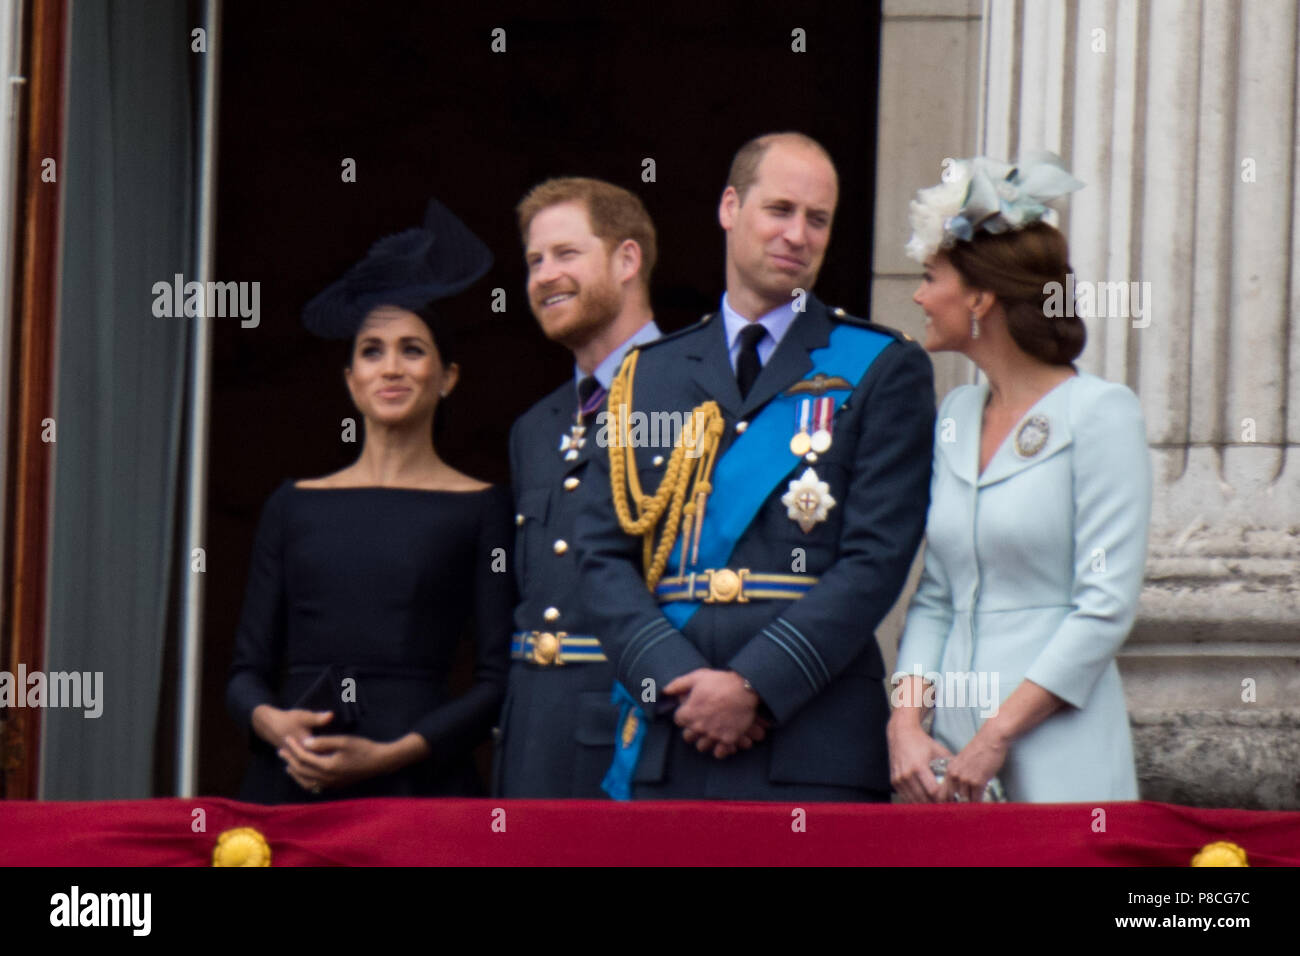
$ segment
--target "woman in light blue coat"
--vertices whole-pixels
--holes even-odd
[[[912,206],[913,236],[908,252],[925,263],[925,275],[914,299],[927,313],[926,349],[963,352],[979,366],[988,382],[954,388],[938,412],[924,574],[909,610],[899,650],[889,734],[892,783],[906,801],[978,800],[996,776],[1012,801],[1071,802],[1138,798],[1128,715],[1115,657],[1133,623],[1142,584],[1151,496],[1150,461],[1140,403],[1128,388],[1076,370],[1072,363],[1084,347],[1085,327],[1062,300],[1070,267],[1064,236],[1042,220],[1045,201],[1081,186],[1048,154],[1014,167],[978,157],[946,168],[943,184],[921,192]],[[941,783],[930,767],[934,758],[950,758]],[[931,735],[923,729],[923,715],[933,709]]]

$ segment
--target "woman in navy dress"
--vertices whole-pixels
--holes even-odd
[[[276,803],[369,796],[473,795],[481,792],[471,755],[496,720],[505,686],[515,584],[506,564],[514,533],[510,493],[453,470],[436,452],[431,429],[438,403],[454,389],[459,371],[450,354],[450,334],[429,303],[462,291],[489,269],[492,258],[481,242],[435,200],[423,226],[378,242],[364,260],[307,306],[303,320],[317,335],[354,339],[345,381],[366,428],[361,454],[353,464],[330,476],[282,484],[266,503],[259,523],[227,696],[232,716],[251,731],[254,753],[239,797],[253,802]],[[471,621],[474,646],[473,686],[455,698],[446,687],[459,639]]]

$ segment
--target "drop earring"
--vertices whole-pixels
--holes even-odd
[[[973,312],[971,314],[971,332],[970,334],[972,339],[978,339],[980,336],[980,331],[977,313]]]

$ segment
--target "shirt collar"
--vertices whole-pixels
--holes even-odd
[[[765,327],[774,344],[779,344],[796,317],[793,300],[757,318],[757,321]],[[730,305],[725,292],[722,301],[722,310],[729,349],[734,347],[740,331],[750,324],[749,320],[737,313]]]
[[[596,368],[592,373],[602,387],[608,390],[614,376],[628,352],[633,347],[659,338],[662,334],[653,319],[644,325],[640,329],[608,355]],[[587,376],[574,364],[575,385]]]

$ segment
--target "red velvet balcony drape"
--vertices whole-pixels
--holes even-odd
[[[382,799],[274,807],[254,806],[219,797],[84,803],[0,801],[0,865],[121,866],[209,866],[217,838],[226,829],[248,826],[258,829],[271,845],[273,865],[516,865],[576,864],[953,865],[1186,866],[1202,845],[1227,840],[1245,848],[1252,866],[1300,865],[1300,813],[1196,809],[1146,802],[1093,805],[943,805],[931,806],[669,802],[645,803]]]

